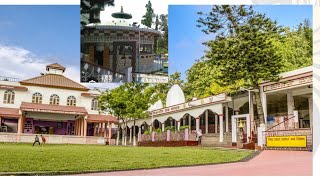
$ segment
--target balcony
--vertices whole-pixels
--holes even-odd
[[[86,36],[84,37],[83,38],[83,42],[86,43],[111,43],[115,41],[134,41],[138,42],[139,40],[139,38],[138,37],[134,37],[116,36]],[[140,43],[143,44],[152,44],[154,43],[153,39],[144,38],[140,38]]]
[[[0,81],[4,81],[15,82],[19,82],[19,79],[18,78],[8,77],[0,76]]]
[[[81,82],[104,83],[109,83],[120,82],[124,80],[125,74],[120,73],[104,67],[99,65],[94,64],[83,60],[81,60]]]

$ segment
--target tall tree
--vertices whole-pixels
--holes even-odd
[[[168,53],[168,15],[166,14],[161,14],[160,17],[160,29],[162,32],[162,34],[158,41],[158,48],[157,53],[159,54],[163,54]]]
[[[156,15],[155,26],[155,30],[159,30],[160,20],[159,22],[159,17],[160,16]],[[157,52],[158,48],[158,37],[155,37],[154,40],[154,51]]]
[[[278,26],[276,22],[268,18],[264,15],[253,11],[252,6],[232,6],[226,5],[220,6],[216,6],[213,6],[212,10],[208,13],[199,12],[198,26],[205,34],[214,34],[215,38],[212,40],[204,43],[209,49],[205,56],[207,58],[211,65],[217,67],[217,79],[216,81],[219,85],[226,86],[238,83],[239,81],[243,81],[244,88],[253,87],[255,90],[255,97],[260,125],[265,123],[260,94],[259,84],[265,80],[276,81],[279,79],[278,75],[281,71],[283,64],[281,60],[281,57],[274,46],[273,41],[279,37],[282,28]]]
[[[85,25],[88,23],[100,23],[100,11],[106,6],[114,6],[114,0],[81,0],[80,14],[83,20],[81,21],[81,25]],[[88,18],[87,16],[88,14]],[[87,20],[84,20],[85,19]]]
[[[151,0],[149,0],[147,4],[145,5],[146,9],[146,13],[147,14],[143,15],[143,19],[141,21],[142,24],[150,28],[151,28],[152,24],[153,24],[153,20],[155,16],[154,11],[152,7],[152,5],[150,1]]]

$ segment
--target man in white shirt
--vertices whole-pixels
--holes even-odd
[[[198,145],[202,144],[201,143],[202,136],[202,132],[201,131],[203,130],[200,129],[196,131],[196,135],[198,140]]]

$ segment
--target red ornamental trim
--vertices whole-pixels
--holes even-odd
[[[225,116],[222,114],[218,114],[218,116]]]

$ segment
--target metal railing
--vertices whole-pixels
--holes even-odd
[[[6,81],[13,82],[17,82],[20,80],[18,78],[8,77],[0,76],[0,81]]]
[[[87,36],[82,38],[83,42],[88,43],[102,43],[118,41],[139,41],[139,39],[138,37],[134,37],[116,36]],[[140,38],[140,43],[143,44],[153,44],[153,40],[152,39],[144,38]]]
[[[81,82],[88,82],[105,83],[120,82],[124,80],[125,74],[117,72],[102,66],[98,65],[82,60],[81,61]]]
[[[282,117],[285,119],[283,121],[278,123],[278,124],[272,126],[265,131],[267,132],[273,131],[286,130],[290,130],[295,128],[294,117],[295,116],[290,117],[286,116]]]

